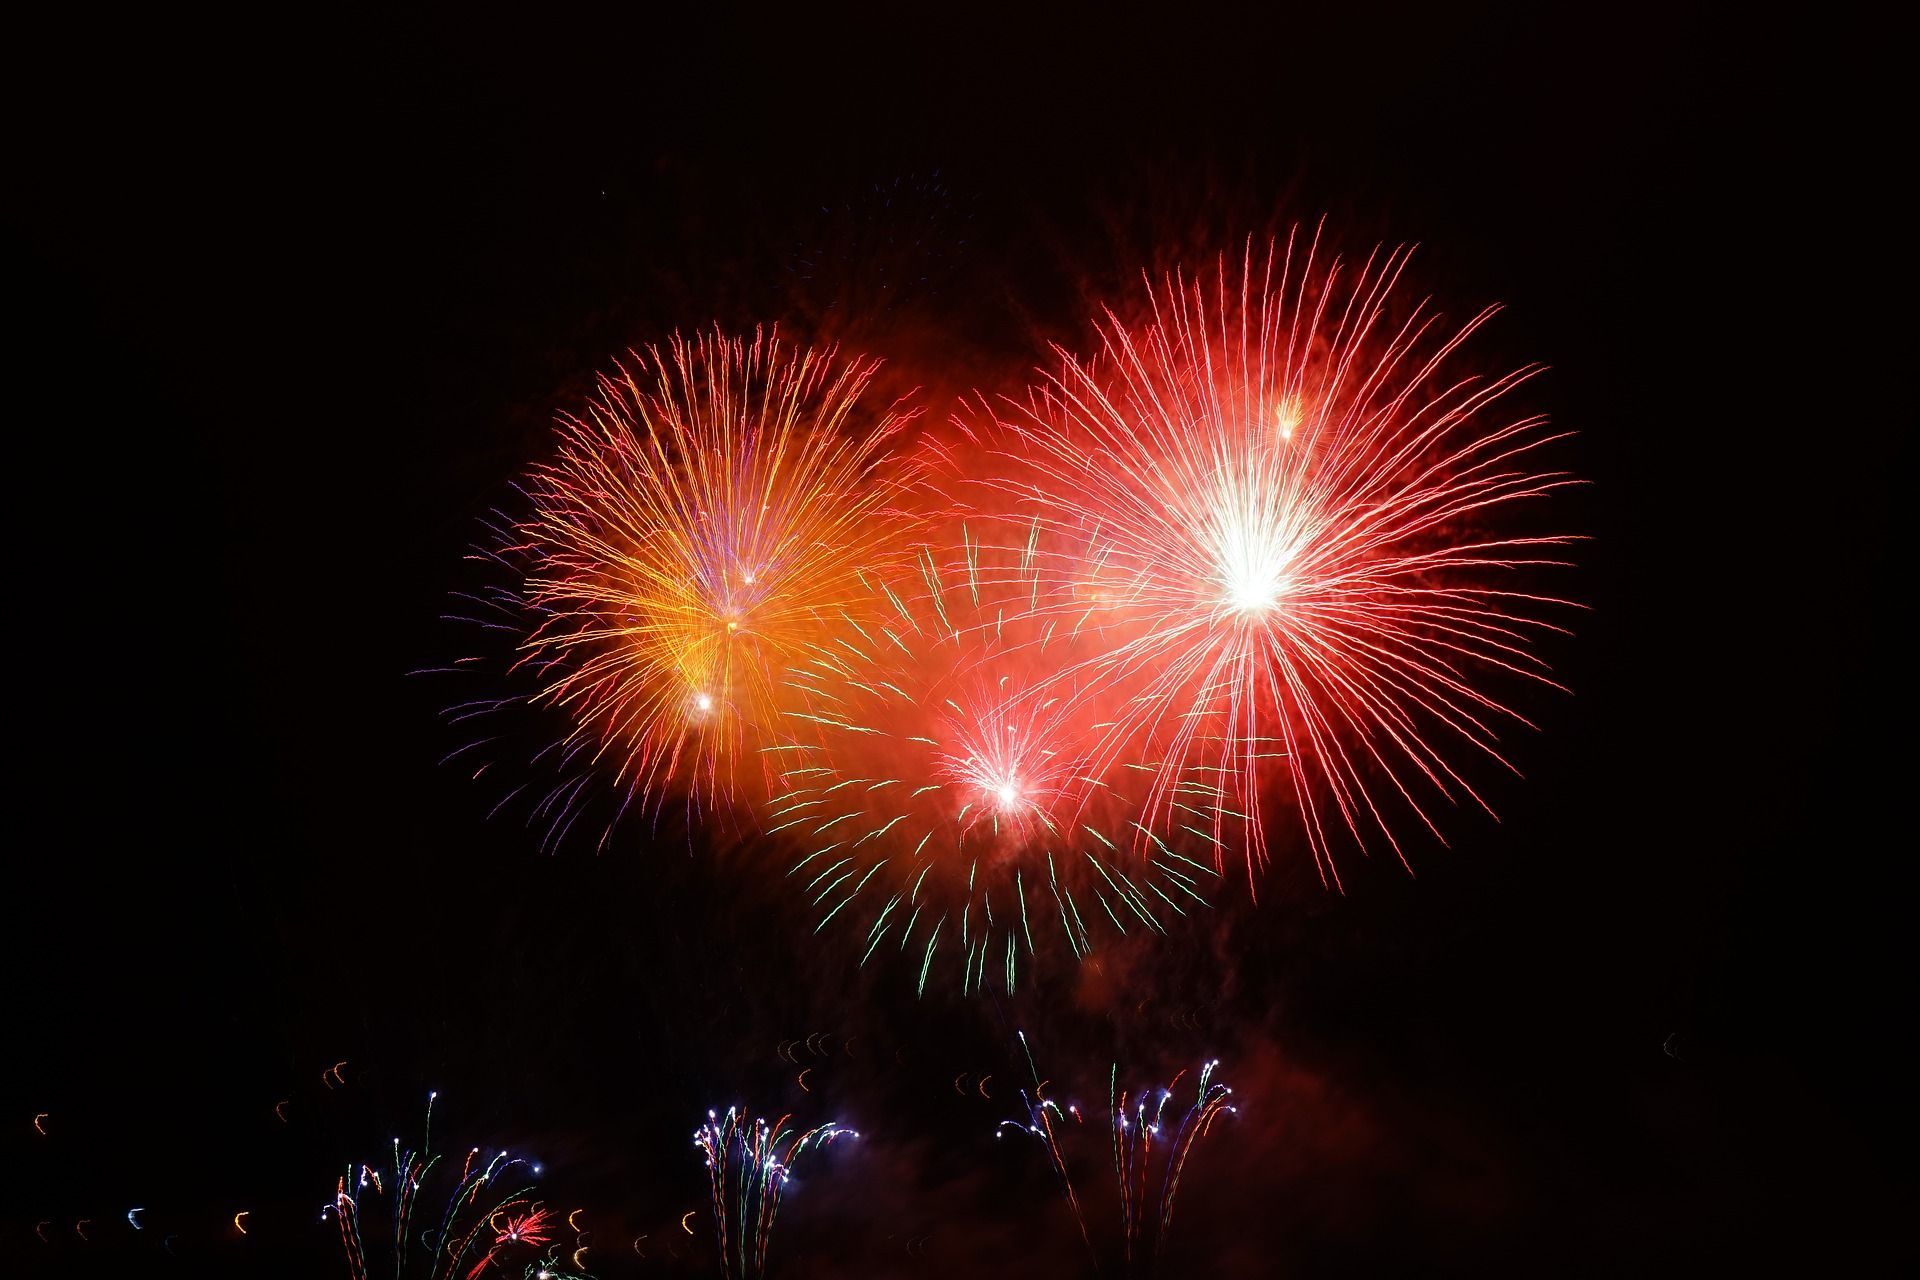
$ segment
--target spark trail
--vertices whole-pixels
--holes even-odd
[[[742,1110],[732,1106],[722,1115],[710,1110],[706,1121],[694,1134],[694,1143],[703,1155],[710,1182],[710,1206],[723,1276],[730,1280],[746,1280],[766,1274],[768,1252],[783,1192],[798,1162],[812,1151],[824,1149],[840,1139],[859,1136],[853,1129],[831,1123],[800,1131],[792,1127],[790,1115],[773,1122],[750,1117]]]

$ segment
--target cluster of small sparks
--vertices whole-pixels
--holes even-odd
[[[1236,1111],[1228,1101],[1232,1090],[1214,1080],[1217,1059],[1204,1064],[1198,1072],[1193,1100],[1176,1121],[1169,1121],[1167,1111],[1185,1071],[1164,1087],[1130,1093],[1120,1089],[1118,1063],[1110,1071],[1109,1111],[1113,1140],[1115,1174],[1120,1192],[1125,1260],[1130,1269],[1142,1257],[1142,1231],[1151,1221],[1152,1256],[1158,1258],[1170,1233],[1176,1196],[1188,1158],[1199,1141],[1207,1136],[1219,1115]]]
[[[911,957],[923,992],[938,955],[957,957],[963,991],[1013,987],[1044,926],[1084,959],[1102,932],[1159,931],[1207,898],[1229,861],[1245,862],[1252,886],[1273,846],[1267,828],[1283,796],[1325,884],[1340,887],[1335,851],[1383,841],[1410,867],[1402,833],[1410,821],[1441,839],[1440,807],[1489,803],[1470,778],[1474,757],[1511,770],[1501,734],[1529,723],[1506,684],[1556,686],[1536,646],[1572,605],[1531,585],[1571,538],[1510,533],[1508,514],[1577,482],[1533,460],[1560,435],[1504,405],[1537,369],[1490,377],[1457,371],[1460,348],[1492,312],[1449,329],[1427,304],[1398,301],[1409,250],[1378,250],[1356,267],[1322,250],[1318,231],[1148,285],[1138,315],[1103,314],[1093,359],[1061,351],[1025,398],[980,401],[908,450],[894,447],[915,410],[861,404],[872,364],[783,347],[777,338],[678,340],[608,379],[584,418],[562,419],[558,457],[531,473],[530,506],[493,554],[516,575],[493,602],[536,689],[527,701],[564,713],[567,731],[544,750],[562,778],[534,805],[551,838],[564,835],[594,777],[611,778],[622,807],[683,793],[695,809],[750,812],[761,830],[800,848],[789,877],[820,921],[863,919],[860,964],[882,952]]]
[[[418,1274],[429,1280],[477,1280],[515,1254],[536,1254],[536,1259],[523,1264],[526,1280],[572,1280],[573,1273],[559,1269],[552,1256],[537,1257],[555,1238],[555,1214],[533,1198],[529,1178],[538,1174],[539,1167],[501,1151],[486,1159],[478,1147],[470,1149],[438,1215],[426,1225],[416,1225],[416,1207],[420,1194],[442,1159],[431,1151],[432,1108],[436,1095],[430,1095],[421,1147],[404,1149],[394,1138],[391,1167],[384,1172],[364,1162],[352,1165],[337,1179],[333,1196],[320,1215],[338,1224],[350,1280],[369,1280],[376,1274],[399,1280]],[[391,1204],[385,1226],[391,1253],[370,1251],[363,1229],[364,1208],[370,1197],[384,1197]],[[411,1265],[420,1256],[422,1266]]]
[[[1002,1121],[994,1132],[997,1139],[1010,1130],[1027,1133],[1039,1141],[1073,1215],[1079,1233],[1090,1254],[1097,1258],[1079,1198],[1073,1187],[1061,1140],[1063,1129],[1069,1118],[1076,1124],[1083,1122],[1077,1106],[1064,1107],[1045,1096],[1048,1082],[1040,1077],[1024,1032],[1016,1033],[1028,1064],[1031,1081],[1019,1094],[1024,1114],[1020,1119]]]
[[[1175,1120],[1168,1112],[1187,1073],[1183,1071],[1164,1087],[1122,1090],[1117,1062],[1110,1068],[1108,1112],[1112,1138],[1113,1171],[1119,1199],[1123,1265],[1129,1273],[1153,1267],[1163,1254],[1172,1224],[1175,1204],[1188,1159],[1221,1115],[1235,1112],[1229,1088],[1215,1079],[1218,1059],[1199,1068],[1191,1100]],[[1027,1133],[1041,1144],[1083,1241],[1098,1268],[1098,1254],[1070,1174],[1063,1139],[1068,1121],[1084,1123],[1077,1106],[1064,1107],[1045,1096],[1048,1082],[1041,1079],[1023,1031],[1018,1039],[1032,1075],[1032,1085],[1020,1091],[1024,1116],[1000,1123],[995,1136],[1011,1131]]]
[[[855,1130],[833,1123],[797,1131],[790,1115],[773,1122],[751,1117],[738,1107],[729,1107],[723,1115],[710,1110],[704,1123],[694,1132],[694,1144],[702,1153],[710,1183],[710,1207],[723,1277],[739,1280],[766,1275],[768,1253],[782,1196],[798,1162],[812,1151],[824,1149],[840,1139],[859,1137]]]

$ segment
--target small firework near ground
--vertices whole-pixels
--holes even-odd
[[[1106,1112],[1111,1144],[1111,1174],[1117,1195],[1119,1268],[1126,1275],[1154,1275],[1164,1261],[1180,1185],[1190,1157],[1222,1117],[1236,1112],[1230,1088],[1216,1078],[1217,1060],[1202,1064],[1195,1072],[1183,1070],[1164,1086],[1122,1086],[1119,1063],[1110,1066]],[[1022,1133],[1034,1139],[1044,1151],[1093,1265],[1098,1269],[1106,1241],[1098,1242],[1073,1183],[1067,1148],[1081,1138],[1088,1121],[1077,1104],[1062,1104],[1046,1095],[1051,1082],[1042,1078],[1023,1031],[1017,1035],[1031,1081],[1019,1091],[1024,1117],[1001,1122],[996,1134]]]
[[[711,1111],[693,1138],[702,1154],[710,1181],[712,1223],[722,1274],[731,1280],[767,1275],[772,1238],[782,1196],[799,1162],[809,1154],[858,1135],[850,1128],[830,1123],[799,1130],[789,1115],[774,1121],[753,1117],[733,1106],[722,1115]]]

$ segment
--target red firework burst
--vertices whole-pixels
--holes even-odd
[[[1044,386],[994,424],[1013,433],[983,485],[1044,529],[1047,565],[1101,605],[1113,644],[1073,679],[1097,691],[1108,712],[1094,773],[1123,759],[1156,761],[1161,773],[1144,822],[1175,802],[1174,780],[1197,772],[1213,777],[1249,814],[1249,873],[1267,856],[1260,820],[1263,782],[1283,770],[1324,882],[1339,883],[1331,852],[1335,833],[1385,838],[1404,862],[1393,813],[1410,814],[1438,834],[1434,802],[1482,801],[1456,757],[1480,755],[1502,763],[1500,726],[1526,721],[1495,689],[1500,675],[1553,684],[1534,644],[1566,602],[1528,589],[1530,574],[1572,538],[1515,534],[1502,527],[1513,509],[1576,483],[1566,472],[1540,469],[1533,458],[1557,437],[1540,417],[1504,413],[1505,401],[1538,367],[1489,378],[1456,370],[1460,348],[1493,310],[1449,330],[1424,302],[1403,308],[1393,298],[1410,250],[1377,250],[1356,269],[1320,253],[1319,237],[1220,262],[1209,279],[1175,274],[1149,287],[1147,314],[1135,324],[1105,312],[1098,358],[1083,362],[1061,350]]]
[[[1189,854],[1217,859],[1207,829],[1220,825],[1215,789],[1186,779],[1173,797],[1174,819],[1156,830],[1139,825],[1137,775],[1130,762],[1109,777],[1090,773],[1084,745],[1097,739],[1099,703],[1076,690],[1069,674],[1102,651],[1092,626],[1055,616],[1030,543],[986,544],[961,524],[941,544],[956,548],[944,562],[925,550],[917,573],[873,583],[880,607],[793,667],[789,734],[768,750],[779,771],[762,825],[805,850],[789,876],[822,920],[858,915],[868,923],[863,961],[884,950],[917,958],[922,990],[938,956],[960,957],[963,991],[983,988],[991,976],[1012,993],[1019,967],[1041,954],[1036,939],[1060,932],[1076,957],[1088,956],[1102,936],[1163,931],[1172,919],[1202,905],[1215,872]]]

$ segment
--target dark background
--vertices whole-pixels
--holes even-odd
[[[344,1271],[318,1210],[347,1159],[377,1160],[437,1087],[442,1145],[503,1144],[543,1159],[549,1203],[581,1214],[599,1275],[688,1274],[711,1259],[677,1224],[705,1195],[688,1134],[706,1106],[734,1101],[856,1123],[866,1137],[821,1159],[789,1202],[774,1249],[790,1275],[1074,1274],[1086,1264],[1037,1150],[994,1142],[1025,1026],[1047,1073],[1093,1102],[1116,1056],[1143,1080],[1218,1054],[1245,1107],[1193,1161],[1169,1270],[1231,1274],[1652,1274],[1782,1262],[1889,1266],[1910,1153],[1906,855],[1894,757],[1908,684],[1888,657],[1890,480],[1911,413],[1890,405],[1901,281],[1872,28],[1764,28],[1690,11],[1201,14],[1172,7],[1150,18],[704,12],[487,18],[470,10],[137,16],[97,10],[15,20],[9,63],[14,687],[6,1041],[0,1088],[0,1272],[323,1276]],[[1460,814],[1452,847],[1351,867],[1345,896],[1324,893],[1283,839],[1259,909],[1224,909],[1198,933],[1008,1001],[913,1000],[899,969],[860,979],[743,856],[633,830],[600,857],[584,842],[551,857],[456,766],[433,668],[472,644],[440,620],[479,521],[611,356],[679,328],[770,322],[870,349],[935,409],[967,387],[1014,387],[1049,339],[1081,345],[1089,300],[1125,296],[1138,270],[1324,215],[1348,248],[1417,239],[1416,275],[1453,313],[1506,302],[1477,359],[1553,365],[1539,390],[1593,488],[1565,502],[1560,523],[1592,534],[1572,591],[1595,610],[1553,659],[1576,696],[1540,700],[1496,825]],[[1113,1240],[1099,1131],[1075,1135],[1097,1240]],[[993,1103],[954,1088],[993,1071]]]

